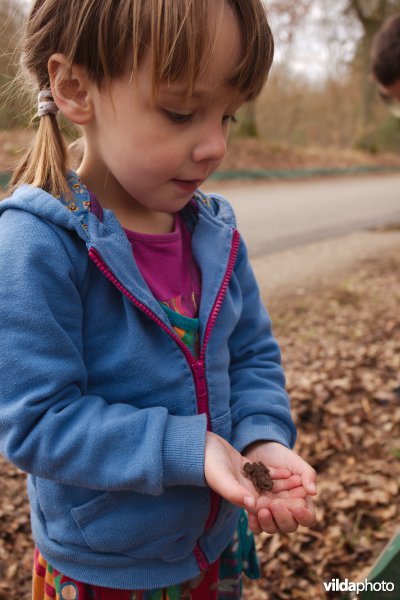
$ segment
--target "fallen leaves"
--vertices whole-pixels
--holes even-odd
[[[262,563],[263,579],[246,584],[246,600],[318,600],[343,597],[340,593],[325,593],[323,583],[335,578],[356,581],[364,576],[400,523],[399,491],[400,485],[400,327],[398,312],[400,297],[399,256],[386,256],[366,263],[360,271],[337,287],[317,289],[305,299],[281,299],[270,307],[276,335],[281,343],[294,414],[299,431],[297,450],[318,472],[317,526],[312,530],[302,528],[290,535],[259,536],[258,547]]]
[[[28,505],[25,482],[25,475],[21,473],[14,467],[10,465],[0,456],[0,478],[1,484],[0,507],[0,600],[26,599],[30,598],[32,561],[33,557],[33,543],[31,539]]]
[[[399,156],[393,153],[372,155],[369,153],[347,149],[319,148],[297,147],[282,145],[278,147],[261,138],[233,138],[229,141],[228,149],[220,168],[221,171],[260,170],[260,169],[277,170],[328,168],[353,168],[359,166],[389,166],[398,167],[400,161]]]

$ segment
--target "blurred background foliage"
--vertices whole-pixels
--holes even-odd
[[[374,36],[385,19],[392,14],[400,11],[400,0],[303,0],[269,0],[270,17],[276,39],[277,59],[270,78],[270,82],[259,101],[258,122],[260,135],[267,136],[277,142],[309,146],[355,147],[372,152],[400,150],[400,122],[390,115],[380,99],[370,74],[370,54]],[[302,58],[299,64],[299,53]]]
[[[385,18],[400,10],[400,0],[290,0],[266,0],[276,44],[276,59],[271,72],[269,83],[258,100],[241,111],[234,135],[259,137],[276,147],[286,146],[356,148],[375,152],[400,150],[400,122],[390,115],[379,99],[369,73],[369,57],[373,37]],[[26,126],[34,116],[35,108],[27,80],[23,77],[16,81],[19,61],[19,46],[25,12],[29,3],[23,0],[0,0],[0,85],[1,93],[0,116],[0,129],[19,128]]]

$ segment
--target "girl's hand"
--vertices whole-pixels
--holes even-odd
[[[316,523],[316,512],[311,497],[317,493],[316,486],[316,471],[293,451],[276,442],[259,442],[249,447],[245,453],[246,459],[252,462],[262,461],[270,470],[271,477],[274,481],[274,486],[272,492],[265,492],[259,496],[255,510],[249,513],[249,526],[255,534],[264,531],[268,533],[275,533],[279,531],[289,533],[296,531],[299,525],[310,527]],[[282,481],[275,471],[279,467],[288,471],[290,476]]]
[[[261,499],[250,481],[243,475],[243,466],[248,460],[232,447],[226,440],[211,432],[207,432],[205,448],[205,478],[209,487],[233,504],[244,507],[249,511],[255,511],[257,503]],[[299,485],[298,477],[292,479],[290,469],[271,466],[271,475],[277,482],[277,488],[283,492]]]

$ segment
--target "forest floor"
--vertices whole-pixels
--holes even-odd
[[[318,471],[318,525],[311,530],[302,529],[291,535],[262,535],[257,538],[263,569],[263,579],[247,586],[247,600],[317,600],[341,598],[342,594],[326,593],[322,584],[332,579],[362,581],[381,551],[400,525],[399,487],[400,480],[400,322],[398,315],[400,290],[398,243],[382,251],[380,255],[360,261],[357,268],[322,284],[315,282],[299,294],[275,292],[269,295],[268,304],[276,336],[281,344],[288,389],[299,434],[296,451]]]
[[[310,530],[302,528],[292,535],[261,535],[256,538],[262,566],[262,579],[246,583],[245,596],[247,600],[322,600],[340,598],[339,594],[325,592],[323,583],[335,578],[356,581],[364,578],[367,571],[400,523],[399,489],[400,474],[400,321],[398,317],[400,298],[400,255],[394,243],[373,257],[362,258],[353,270],[319,282],[317,277],[312,286],[298,293],[276,290],[268,295],[267,302],[274,326],[274,332],[280,343],[295,420],[299,430],[299,438],[296,449],[318,471],[318,524]],[[24,475],[0,458],[0,600],[29,600],[32,545]],[[256,166],[248,155],[239,164]],[[14,152],[9,145],[5,152],[6,162]],[[272,168],[285,168],[289,165],[282,160],[279,167],[275,164]],[[0,172],[3,167],[0,150]],[[318,166],[314,161],[306,166]],[[327,166],[339,166],[336,161]]]

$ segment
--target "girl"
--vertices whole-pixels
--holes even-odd
[[[313,525],[315,515],[310,496],[315,494],[315,472],[291,450],[295,437],[278,349],[228,203],[222,198],[204,195],[198,189],[224,157],[230,121],[242,104],[256,97],[265,82],[272,61],[273,41],[261,0],[35,0],[28,20],[22,61],[38,85],[40,122],[37,138],[14,175],[12,197],[0,204],[0,291],[2,376],[0,383],[0,438],[3,455],[27,472],[33,536],[35,540],[34,599],[41,598],[193,598],[240,597],[240,570],[257,571],[243,509],[247,507],[253,532],[294,531],[300,525]],[[69,170],[56,116],[58,109],[83,131],[84,153],[77,172]],[[261,461],[269,466],[274,484],[272,492],[259,494],[242,470],[246,462]]]

